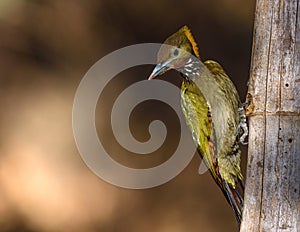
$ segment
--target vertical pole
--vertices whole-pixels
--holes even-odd
[[[300,231],[300,110],[300,4],[300,0],[257,0],[254,30],[253,46],[248,97],[251,101],[248,111],[249,121],[249,144],[244,208],[241,231]]]

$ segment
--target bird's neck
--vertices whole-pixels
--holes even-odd
[[[195,57],[191,56],[185,64],[185,65],[178,69],[182,74],[185,80],[189,81],[194,81],[199,78],[201,73],[201,69],[202,69],[204,65],[200,60]]]

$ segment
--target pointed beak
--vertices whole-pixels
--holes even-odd
[[[148,79],[149,80],[151,80],[160,75],[161,75],[171,69],[172,67],[169,66],[170,62],[171,61],[168,61],[164,62],[158,63],[152,72]]]

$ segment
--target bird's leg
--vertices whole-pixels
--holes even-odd
[[[241,105],[238,109],[238,111],[240,118],[240,122],[235,132],[235,136],[238,136],[241,132],[242,130],[242,134],[239,139],[239,140],[241,144],[246,145],[248,144],[248,140],[247,142],[246,139],[248,135],[248,127],[246,117],[245,111],[245,107],[248,103],[246,102],[242,104]]]

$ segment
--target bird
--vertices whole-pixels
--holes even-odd
[[[244,190],[243,178],[240,167],[241,157],[240,143],[246,144],[245,139],[248,133],[245,113],[236,88],[222,67],[218,62],[211,60],[202,62],[199,53],[198,46],[188,26],[185,25],[176,32],[167,38],[161,46],[157,54],[157,64],[148,78],[150,80],[162,75],[166,72],[173,69],[178,70],[182,77],[182,81],[180,93],[181,101],[181,107],[187,124],[191,132],[193,140],[199,153],[213,178],[233,210],[239,226],[241,222],[243,206]]]

